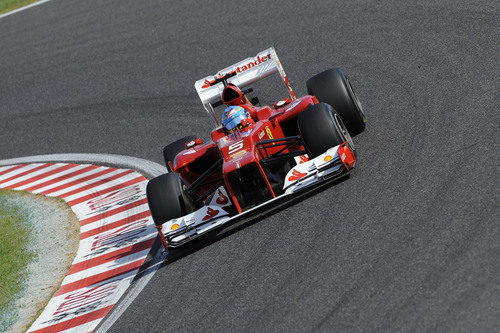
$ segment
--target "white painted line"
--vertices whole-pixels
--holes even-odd
[[[57,182],[52,182],[31,192],[36,193],[40,193],[50,191],[50,193],[57,193],[61,194],[65,191],[72,190],[80,186],[84,186],[88,183],[85,183],[85,179],[89,179],[87,177],[99,172],[103,172],[108,168],[98,167],[99,168],[92,169],[73,177],[56,181]],[[72,182],[76,184],[72,186],[68,186],[67,184]],[[59,188],[59,191],[51,191],[51,190]],[[96,177],[92,179],[97,179]]]
[[[111,261],[107,261],[99,265],[93,266],[73,274],[67,275],[62,282],[61,285],[62,286],[81,280],[85,280],[86,278],[91,277],[100,273],[106,272],[112,269],[124,266],[142,258],[146,257],[151,248],[146,248],[148,249],[129,254],[131,255],[121,257],[119,260]]]
[[[42,165],[44,163],[40,163],[34,164],[36,163],[32,164],[28,164],[18,169],[11,171],[10,172],[3,175],[2,176],[2,180],[0,180],[0,184],[2,184],[6,183],[6,179],[11,179],[9,178],[16,177],[13,179],[17,179],[19,174],[21,174],[29,171],[36,168],[37,167]]]
[[[19,189],[17,188],[23,185],[16,186],[12,186],[22,182],[24,182],[30,180],[30,185],[31,183],[31,179],[33,178],[54,170],[63,165],[61,164],[55,164],[51,166],[46,166],[42,168],[43,164],[33,164],[32,170],[39,168],[38,170],[32,171],[26,175],[20,176],[15,175],[14,178],[8,181],[2,181],[2,187],[5,188],[12,187],[12,189]]]
[[[106,190],[111,187],[120,185],[128,181],[132,181],[138,177],[137,173],[129,173],[107,182],[91,188],[86,191],[84,191],[67,196],[63,197],[67,202],[71,202],[71,201],[80,199],[89,195],[89,192],[96,193],[100,191]],[[84,202],[80,203],[72,206],[77,206],[83,204]],[[129,187],[138,186],[135,184],[127,186]],[[120,170],[121,174],[125,170]]]
[[[19,12],[44,3],[51,1],[52,0],[41,0],[37,2],[35,2],[33,3],[25,6],[8,12],[0,15],[0,19],[7,16],[14,14]]]
[[[74,327],[67,330],[62,331],[59,333],[80,333],[85,332],[85,328],[88,327],[94,327],[103,319],[97,319],[97,320],[90,322],[88,322],[79,326]]]
[[[90,177],[90,179],[85,178],[92,175],[96,173],[105,171],[106,168],[94,169],[91,173],[90,173],[78,178],[75,177],[72,181],[79,181],[75,185],[69,186],[50,193],[49,196],[63,196],[67,193],[71,192],[77,189],[91,185],[100,181],[107,178],[114,176],[122,171],[120,169],[114,170],[116,171],[107,172],[94,178],[95,177]],[[48,188],[48,190],[60,186],[59,185]],[[68,184],[68,181],[64,182]],[[82,180],[83,177],[83,182]]]
[[[33,186],[35,186],[62,176],[69,174],[87,167],[86,165],[78,165],[74,167],[66,169],[67,170],[60,171],[39,179],[39,180],[34,181],[27,183],[27,184],[16,187],[16,190],[25,190]],[[56,165],[53,169],[57,168],[57,163]]]

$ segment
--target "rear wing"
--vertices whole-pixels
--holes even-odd
[[[209,76],[195,82],[195,88],[203,104],[206,111],[213,116],[217,124],[219,124],[219,120],[215,113],[214,109],[215,105],[220,104],[222,91],[227,83],[232,83],[242,89],[275,73],[279,73],[289,93],[292,100],[296,99],[295,94],[283,69],[276,53],[275,49],[271,47],[259,53],[254,58],[248,58],[221,70],[217,74]]]

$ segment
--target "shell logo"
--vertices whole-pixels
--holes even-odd
[[[269,138],[269,139],[273,139],[273,136],[271,131],[269,127],[265,127],[267,128],[265,129],[267,134]]]

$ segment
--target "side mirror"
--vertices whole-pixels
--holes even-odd
[[[290,97],[289,99],[288,97],[284,99],[279,101],[274,104],[274,108],[277,109],[282,107],[291,102]]]
[[[202,142],[201,138],[198,138],[194,140],[186,143],[185,145],[187,149],[191,148],[198,145],[202,144]]]

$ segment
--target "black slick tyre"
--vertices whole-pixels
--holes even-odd
[[[322,103],[310,106],[298,115],[298,127],[309,158],[313,158],[319,156],[330,148],[341,144],[347,141],[354,151],[354,146],[348,131],[343,123],[341,118],[329,104]]]
[[[333,68],[318,74],[309,79],[306,83],[308,94],[315,96],[319,102],[323,102],[331,105],[342,119],[351,136],[355,136],[365,130],[366,124],[366,119],[360,103],[348,79],[339,68]]]
[[[152,217],[156,225],[160,225],[174,218],[182,217],[187,214],[186,204],[184,198],[181,183],[178,174],[174,173],[166,173],[150,180],[147,184],[146,190],[147,198]]]
[[[185,144],[198,138],[196,137],[198,136],[190,135],[176,141],[175,141],[168,145],[163,148],[163,155],[167,169],[171,172],[172,172],[171,167],[170,169],[169,161],[173,163],[175,156],[183,150],[186,149]]]

